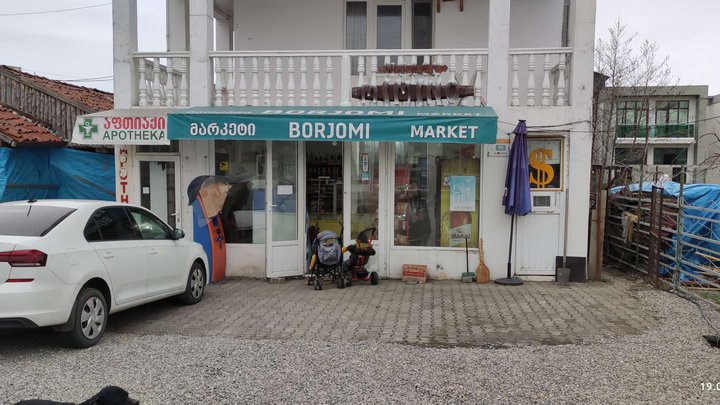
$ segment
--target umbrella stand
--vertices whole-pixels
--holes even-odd
[[[515,219],[514,213],[511,217],[511,227],[509,247],[509,252],[507,266],[507,278],[503,278],[494,280],[496,284],[507,285],[522,285],[523,283],[522,279],[512,277],[511,269],[512,267],[511,261],[512,253],[513,235]]]

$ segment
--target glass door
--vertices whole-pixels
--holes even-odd
[[[304,148],[301,142],[292,142],[268,141],[267,150],[270,164],[266,168],[267,179],[266,196],[266,211],[268,223],[266,230],[266,273],[268,278],[288,277],[303,274],[303,268],[301,258],[301,240],[299,231],[304,223],[299,216],[299,207],[305,205],[305,199],[299,188],[301,175],[299,171],[299,154]]]
[[[372,238],[372,244],[376,254],[371,257],[366,268],[369,272],[376,271],[381,276],[387,276],[385,262],[386,237],[385,232],[386,220],[382,213],[387,211],[381,202],[386,200],[386,166],[384,162],[386,154],[386,145],[378,142],[346,142],[345,147],[345,153],[349,158],[345,159],[344,182],[346,184],[344,217],[343,222],[345,223],[343,239],[346,245],[356,243],[360,233],[374,227],[374,232],[366,232],[365,235],[368,239]]]
[[[139,158],[136,176],[140,179],[139,186],[135,194],[139,196],[140,205],[150,210],[173,227],[181,227],[179,204],[180,198],[179,176],[176,171],[179,166],[179,159],[175,157],[143,157]]]

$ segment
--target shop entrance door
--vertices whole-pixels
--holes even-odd
[[[303,190],[299,188],[302,175],[299,170],[299,158],[303,152],[305,146],[300,142],[267,141],[266,186],[266,214],[268,222],[266,229],[266,274],[268,278],[290,277],[303,274],[303,267],[301,257],[301,231],[305,220],[299,214],[299,207],[304,207],[305,201]]]
[[[179,228],[181,223],[179,204],[180,196],[179,176],[176,171],[179,166],[179,157],[167,156],[144,156],[138,158],[135,175],[140,179],[134,194],[140,196],[140,205],[150,210],[171,226]]]

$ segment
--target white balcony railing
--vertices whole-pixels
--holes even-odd
[[[217,106],[236,105],[318,106],[385,105],[484,105],[485,74],[484,67],[487,63],[487,49],[457,49],[449,50],[433,49],[427,50],[282,51],[242,51],[212,52],[210,56],[214,67],[214,91],[213,104]],[[458,85],[469,96],[451,100],[404,93],[407,89],[425,88],[451,84]],[[382,89],[383,84],[388,84],[391,90]]]
[[[525,105],[530,107],[541,106],[563,106],[570,105],[568,94],[570,82],[570,71],[572,48],[543,48],[539,49],[510,49],[511,62],[510,91],[510,106],[517,106]]]
[[[209,54],[213,73],[209,79],[212,93],[211,104],[216,106],[273,105],[279,106],[426,105],[485,105],[487,84],[497,81],[485,73],[489,55],[486,49],[428,49],[424,50],[256,51],[216,51]],[[572,48],[529,48],[509,50],[508,106],[542,107],[571,105],[569,90],[571,82]],[[143,52],[133,54],[137,84],[132,105],[144,107],[184,107],[189,105],[189,52]],[[458,85],[466,96],[462,98],[431,97],[424,92],[450,84]]]
[[[133,54],[134,65],[137,76],[137,90],[134,105],[143,107],[147,106],[162,107],[189,106],[189,87],[188,80],[189,52],[173,52],[155,53],[137,53]]]

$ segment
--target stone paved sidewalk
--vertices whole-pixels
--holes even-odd
[[[528,282],[518,287],[466,284],[455,281],[435,281],[425,284],[409,285],[393,280],[383,280],[376,287],[362,282],[340,291],[330,284],[323,291],[314,291],[301,280],[292,280],[279,284],[270,284],[263,280],[247,279],[234,279],[208,287],[204,301],[193,307],[178,306],[172,299],[147,305],[110,316],[109,332],[137,334],[174,334],[198,336],[226,335],[252,339],[268,339],[359,342],[373,341],[444,347],[449,346],[471,346],[494,347],[575,343],[587,343],[621,335],[641,333],[655,324],[654,319],[646,313],[632,293],[634,289],[645,287],[640,283],[613,276],[604,276],[608,281],[598,283],[559,285],[549,282]]]

